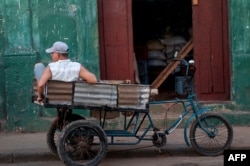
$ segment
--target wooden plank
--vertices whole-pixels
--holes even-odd
[[[180,51],[176,58],[169,64],[166,67],[157,77],[151,85],[151,88],[155,89],[158,88],[175,69],[181,61],[180,60],[184,59],[187,55],[193,48],[193,42],[191,38],[184,46]]]

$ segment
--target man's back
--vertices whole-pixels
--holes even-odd
[[[55,80],[69,82],[78,80],[79,79],[80,67],[81,67],[80,63],[76,62],[73,62],[68,59],[64,60],[60,60],[56,62],[53,62],[48,65],[50,69],[52,74],[52,78],[50,79]]]

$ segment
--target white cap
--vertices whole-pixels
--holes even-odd
[[[66,43],[60,41],[56,41],[58,42],[55,42],[51,48],[46,49],[46,53],[51,53],[55,52],[60,53],[68,53],[68,49],[69,51],[68,46]]]

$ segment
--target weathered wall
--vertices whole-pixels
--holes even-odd
[[[33,72],[33,66],[37,61],[41,61],[47,64],[50,60],[50,55],[45,53],[45,49],[51,46],[57,40],[65,41],[70,46],[70,59],[79,61],[98,76],[99,76],[98,32],[97,19],[97,5],[95,0],[45,0],[41,1],[37,0],[7,0],[9,1],[0,0],[0,51],[0,107],[0,118],[7,123],[0,125],[8,130],[21,131],[41,131],[47,128],[50,123],[45,123],[48,117],[52,117],[56,114],[55,110],[45,109],[36,105],[31,102],[31,95]]]
[[[231,62],[232,84],[232,98],[236,103],[242,107],[242,109],[249,110],[250,106],[250,68],[250,11],[250,0],[230,0],[230,26],[231,58]]]
[[[4,20],[3,22],[3,6],[0,5],[0,119],[4,119],[5,117],[5,111],[4,107],[5,107],[4,103],[5,99],[4,90],[4,69],[3,54],[4,44],[4,40],[1,40],[5,37],[4,36],[3,30],[4,32],[3,24]],[[3,0],[0,0],[1,5],[3,2]],[[1,125],[0,127],[1,129]]]

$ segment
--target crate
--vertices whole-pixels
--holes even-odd
[[[83,82],[75,82],[74,99],[74,105],[96,107],[108,107],[115,108],[117,105],[117,85],[115,84],[102,83],[90,84]]]
[[[101,107],[99,106],[106,107],[117,108],[117,85],[125,82],[122,80],[101,80],[99,83],[92,85],[86,83],[80,82],[76,82],[75,87],[74,104],[77,105],[83,105]],[[90,116],[99,119],[103,119],[105,111],[101,110],[90,110]],[[120,116],[120,112],[118,111],[106,111],[106,119],[112,119],[116,118]]]
[[[150,86],[148,85],[127,84],[126,84],[122,84],[118,85],[118,108],[130,109],[145,110],[146,108],[146,106],[149,100],[150,94]]]
[[[73,89],[73,83],[71,82],[53,81],[48,81],[45,88],[46,99],[46,103],[44,104],[55,105],[72,105]]]
[[[45,92],[45,106],[47,107],[68,106],[72,108],[89,108],[91,111],[91,116],[98,118],[103,118],[104,112],[106,110],[106,118],[109,119],[121,116],[120,115],[120,111],[126,111],[124,112],[132,111],[136,111],[147,110],[147,105],[149,100],[150,94],[150,85],[132,84],[127,84],[123,83],[129,81],[102,81],[95,84],[89,84],[83,81],[71,82],[53,81],[49,81],[46,85]],[[33,95],[36,96],[35,81],[32,89],[34,90]]]
[[[186,79],[186,76],[177,76],[179,77],[175,77],[175,92],[179,94],[180,95],[186,95],[188,93],[188,89],[186,88],[188,88],[185,84],[185,80],[188,79],[192,78],[190,77],[192,76],[188,76]],[[192,80],[191,84],[192,92],[194,91],[194,85]]]

